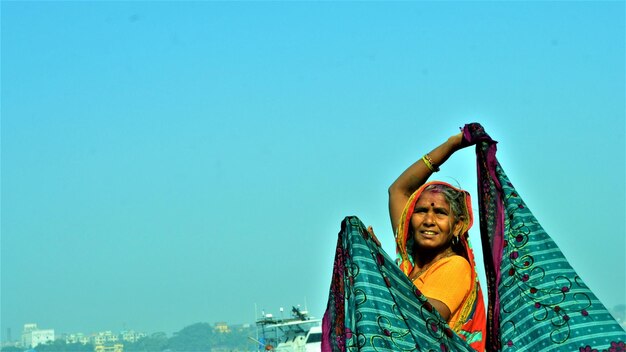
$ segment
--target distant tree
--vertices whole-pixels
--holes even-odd
[[[23,352],[24,349],[13,346],[5,346],[0,349],[1,352]]]
[[[74,343],[68,344],[63,340],[56,340],[43,344],[38,345],[33,349],[39,352],[93,352],[94,348],[92,344],[88,344]],[[5,352],[4,350],[1,352]]]
[[[66,350],[66,344],[64,340],[56,340],[52,341],[48,341],[48,342],[44,344],[40,344],[33,348],[35,350],[38,352],[65,352]]]
[[[167,349],[168,341],[167,335],[163,332],[159,332],[151,334],[150,336],[144,337],[133,343],[125,342],[124,345],[124,352],[159,352],[163,351]]]
[[[255,327],[249,327],[245,328],[239,327],[227,333],[220,333],[215,331],[212,325],[205,323],[197,323],[186,327],[175,333],[172,337],[168,339],[166,334],[162,332],[155,333],[149,336],[144,337],[133,343],[124,342],[124,352],[189,352],[212,351],[255,351],[259,345],[248,337],[255,336]]]
[[[78,343],[79,342],[75,343],[66,344],[66,350],[64,351],[71,352],[93,352],[94,348],[93,344],[89,343],[86,344]]]
[[[197,323],[186,327],[174,334],[174,336],[169,339],[168,349],[179,352],[200,351],[210,351],[214,343],[213,329],[209,323]]]
[[[226,344],[230,349],[230,351],[253,351],[257,350],[258,343],[248,337],[256,337],[256,329],[253,327],[249,327],[247,328],[241,328],[233,329],[231,333],[227,334],[222,334],[226,336],[225,337]]]

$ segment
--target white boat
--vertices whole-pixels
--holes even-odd
[[[308,333],[305,342],[305,352],[321,352],[322,329],[320,324],[311,328]]]
[[[322,332],[320,319],[311,319],[306,312],[294,307],[292,308],[292,317],[284,319],[276,319],[270,314],[265,315],[260,319],[256,323],[259,336],[258,340],[259,344],[259,351],[290,352],[317,352],[321,351],[321,342]]]

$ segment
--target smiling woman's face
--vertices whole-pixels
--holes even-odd
[[[437,252],[442,252],[451,246],[451,241],[453,237],[454,220],[454,216],[450,210],[450,206],[443,194],[439,192],[426,191],[420,195],[416,203],[413,214],[411,218],[411,227],[413,231],[413,235],[416,245],[422,249],[431,249]]]

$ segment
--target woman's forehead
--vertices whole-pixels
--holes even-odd
[[[418,204],[421,206],[429,205],[432,206],[449,206],[449,205],[444,195],[440,192],[434,192],[429,190],[422,193],[418,199],[416,204]]]

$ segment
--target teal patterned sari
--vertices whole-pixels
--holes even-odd
[[[496,144],[478,123],[464,126],[464,142],[476,146],[478,178],[480,225],[487,281],[488,298],[486,351],[607,351],[612,352],[625,351],[626,333],[571,267],[554,242],[541,227],[507,177],[496,159]],[[343,221],[339,235],[327,308],[323,322],[322,351],[474,351],[466,342],[455,334],[424,297],[369,234],[361,221],[354,217],[348,217]]]

